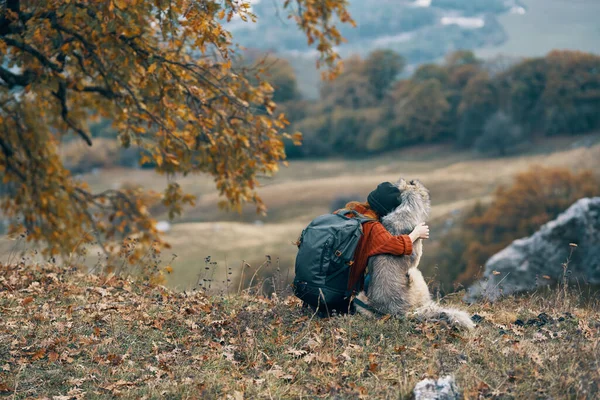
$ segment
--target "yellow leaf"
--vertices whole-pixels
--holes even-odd
[[[114,5],[118,8],[121,9],[126,9],[127,5],[128,5],[128,1],[126,0],[113,0]]]

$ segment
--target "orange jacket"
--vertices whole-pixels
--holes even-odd
[[[401,255],[408,255],[412,254],[412,241],[408,235],[392,236],[380,222],[377,213],[369,207],[368,203],[351,202],[347,204],[345,208],[353,210],[363,215],[378,220],[363,223],[362,227],[363,231],[363,235],[357,245],[354,257],[354,262],[351,267],[348,288],[354,288],[357,283],[360,283],[361,290],[364,282],[364,275],[368,262],[369,257],[382,254]],[[352,218],[352,213],[347,215]]]

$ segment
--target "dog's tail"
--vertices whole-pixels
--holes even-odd
[[[426,320],[445,321],[456,327],[470,330],[476,327],[474,323],[466,312],[457,309],[441,307],[440,305],[432,301],[427,304],[416,309],[414,313],[417,317]]]

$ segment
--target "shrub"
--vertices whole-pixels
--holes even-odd
[[[476,140],[474,146],[477,151],[484,153],[504,156],[514,152],[518,147],[524,143],[525,139],[522,128],[513,122],[511,117],[500,111],[493,115],[485,124],[482,135]]]
[[[460,224],[443,239],[439,266],[446,276],[446,281],[466,285],[471,283],[487,260],[493,255],[504,248],[514,240],[532,235],[545,223],[555,218],[580,198],[600,195],[600,179],[590,170],[574,173],[565,168],[555,168],[533,167],[528,171],[517,175],[512,186],[498,188],[492,202],[487,208],[479,204],[465,216],[462,224]]]

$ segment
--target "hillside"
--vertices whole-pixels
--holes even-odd
[[[286,276],[293,273],[293,261],[297,252],[293,244],[301,231],[315,216],[331,211],[332,203],[339,199],[363,199],[379,183],[386,180],[396,181],[400,176],[420,179],[431,190],[432,206],[431,220],[432,234],[421,267],[427,277],[435,273],[437,248],[446,228],[452,225],[461,211],[479,201],[485,202],[499,184],[510,184],[515,174],[528,170],[532,165],[561,166],[570,168],[600,170],[600,144],[590,148],[579,148],[549,153],[523,155],[509,158],[481,159],[467,153],[447,153],[447,149],[438,147],[421,147],[365,160],[299,161],[291,162],[289,168],[282,169],[274,178],[266,180],[259,192],[269,208],[269,214],[263,218],[257,215],[252,207],[247,207],[241,215],[219,211],[216,206],[217,197],[215,191],[206,189],[197,178],[181,181],[185,189],[200,196],[196,207],[189,209],[166,236],[178,257],[174,265],[175,271],[168,278],[169,284],[181,288],[189,288],[189,283],[197,280],[198,273],[204,272],[204,258],[210,256],[222,266],[229,265],[238,277],[242,260],[246,260],[255,270],[269,254],[274,262],[271,269],[264,267],[262,272],[273,272],[278,258],[280,268]],[[222,269],[214,278],[221,285],[225,276]],[[559,146],[567,148],[576,141],[570,139]]]
[[[372,322],[358,316],[319,319],[300,308],[296,300],[281,294],[268,300],[249,291],[240,294],[206,295],[201,292],[176,293],[165,288],[131,282],[110,276],[93,276],[60,266],[0,265],[0,395],[16,399],[29,398],[79,399],[86,398],[282,398],[319,397],[362,398],[408,398],[415,384],[423,378],[453,374],[466,398],[597,398],[599,390],[600,309],[597,304],[579,304],[574,297],[554,293],[468,307],[479,326],[471,333],[454,331],[441,324],[385,318]]]
[[[294,242],[303,228],[316,216],[330,211],[334,203],[351,199],[363,199],[380,182],[386,180],[396,181],[400,176],[420,179],[431,190],[432,206],[431,220],[432,234],[428,242],[421,267],[427,277],[435,275],[440,240],[449,227],[456,223],[462,211],[480,201],[486,202],[497,186],[510,183],[516,174],[527,170],[533,165],[600,170],[600,144],[596,144],[600,138],[597,134],[577,137],[562,137],[545,140],[532,146],[528,153],[506,158],[480,158],[469,152],[457,152],[443,145],[413,147],[365,159],[300,160],[292,161],[271,178],[264,177],[259,193],[268,207],[268,216],[258,216],[252,206],[245,207],[241,213],[221,211],[217,206],[218,196],[211,178],[196,175],[177,179],[183,190],[199,197],[194,208],[186,208],[184,214],[174,220],[164,238],[173,246],[170,250],[165,250],[159,263],[163,267],[170,265],[174,271],[166,276],[168,286],[182,290],[191,289],[199,278],[213,276],[213,285],[223,287],[228,278],[237,284],[243,260],[251,266],[245,268],[252,273],[271,255],[272,264],[262,266],[257,276],[267,276],[279,269],[284,277],[293,277],[293,264],[296,253]],[[107,168],[82,176],[95,191],[117,188],[123,185],[138,184],[148,189],[163,190],[166,178],[157,176],[152,170]],[[24,249],[27,259],[34,260],[34,247],[22,239],[14,240],[1,239],[0,248],[3,254],[18,254]],[[87,257],[78,259],[91,267],[103,260],[96,248],[89,248]],[[166,213],[157,210],[156,219],[167,220]],[[204,259],[210,256],[212,261],[207,271]]]

